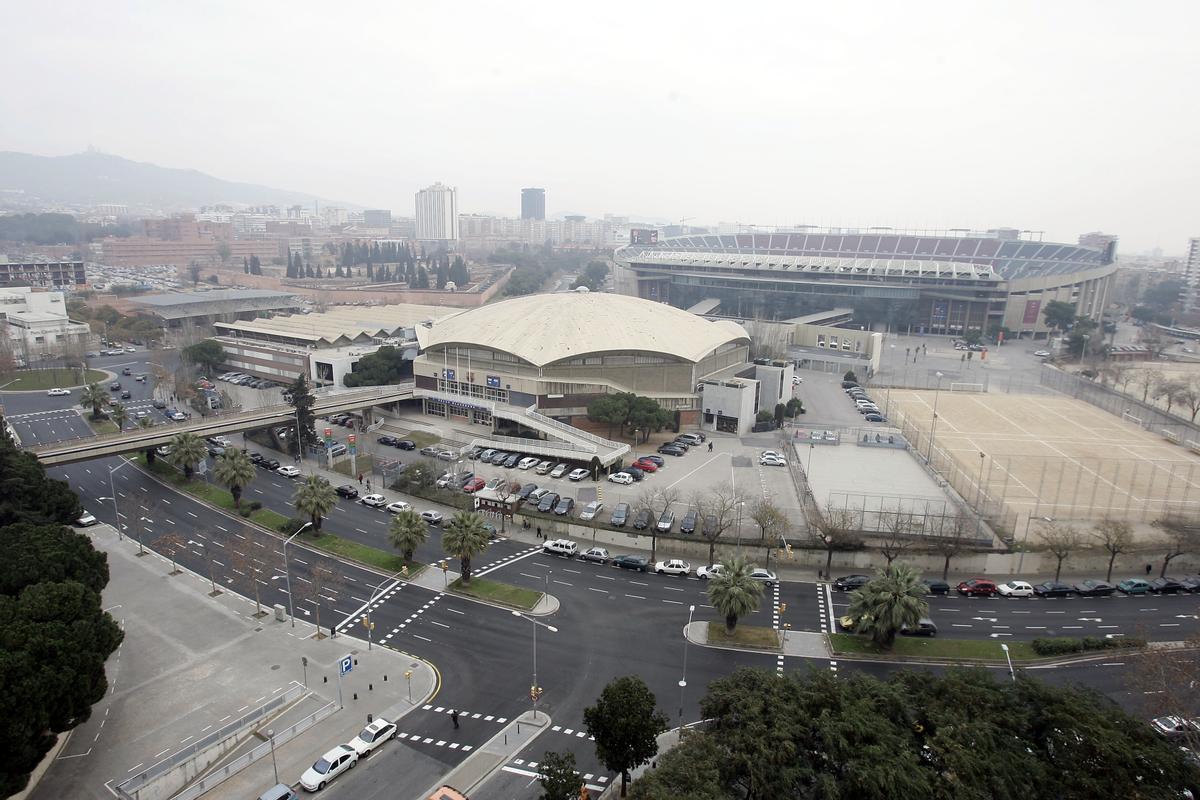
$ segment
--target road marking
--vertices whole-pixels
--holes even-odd
[[[592,587],[588,587],[588,590],[591,591],[595,592],[609,594],[608,590],[605,590]]]
[[[190,511],[187,511],[186,513],[194,518],[197,518],[198,520],[198,516],[194,513]]]
[[[420,636],[416,634],[412,634],[414,637],[422,640],[427,642],[431,642],[431,640],[425,637]]]
[[[557,580],[554,580],[553,583],[560,585],[569,586],[573,586],[573,584]]]
[[[641,596],[633,595],[629,594],[625,594],[625,597],[629,598],[638,599],[646,599],[645,597]]]
[[[661,602],[667,603],[670,604],[674,604],[683,605],[682,601],[678,601],[666,599],[662,599]]]
[[[450,627],[449,625],[435,621],[431,620],[426,620],[431,624],[437,625],[444,628],[449,629]]]

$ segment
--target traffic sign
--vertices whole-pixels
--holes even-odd
[[[353,660],[352,656],[347,655],[340,660],[339,667],[339,676],[344,675],[352,671],[353,667]]]

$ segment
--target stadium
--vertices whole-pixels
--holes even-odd
[[[683,235],[656,240],[633,233],[635,243],[618,249],[614,258],[633,272],[637,296],[706,314],[743,319],[789,320],[838,309],[852,309],[856,322],[877,328],[917,333],[962,335],[975,329],[987,335],[1006,328],[1010,338],[1045,338],[1049,332],[1040,310],[1053,299],[1073,303],[1079,315],[1099,320],[1107,302],[1115,266],[1116,237],[1086,233],[1079,244],[1044,242],[1039,232],[999,229],[979,233],[961,229],[926,232],[903,232],[881,228],[859,229],[800,229],[730,234]]]

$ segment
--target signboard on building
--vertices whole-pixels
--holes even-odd
[[[486,386],[493,388],[501,388],[501,380],[499,376],[488,375],[486,378]]]
[[[655,229],[635,228],[631,228],[630,233],[630,244],[637,245],[655,245],[658,241],[658,231]]]
[[[1025,306],[1023,318],[1023,324],[1028,325],[1036,325],[1040,312],[1041,300],[1027,300]]]

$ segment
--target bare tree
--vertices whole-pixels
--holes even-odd
[[[713,563],[716,543],[733,525],[736,519],[738,507],[744,501],[741,493],[730,483],[713,485],[707,491],[697,492],[693,497],[693,504],[698,510],[703,521],[702,534],[709,543],[708,562]]]
[[[855,515],[853,511],[847,508],[828,508],[815,515],[815,524],[811,525],[814,537],[821,543],[826,552],[826,562],[824,572],[826,579],[830,578],[832,557],[834,551],[854,544],[857,540],[854,523]]]
[[[1162,372],[1156,369],[1143,369],[1138,371],[1137,377],[1132,381],[1134,385],[1142,388],[1142,401],[1147,403],[1151,392],[1162,382],[1163,378]]]
[[[975,526],[965,515],[957,514],[951,517],[938,517],[936,527],[929,537],[929,542],[933,551],[943,557],[943,564],[942,581],[947,579],[950,562],[953,558],[966,549],[969,543],[968,533]]]
[[[216,596],[222,592],[216,585],[215,578],[215,570],[216,566],[225,566],[216,560],[214,548],[210,540],[205,546],[205,557],[208,565],[208,569],[210,576],[211,589],[210,596]]]
[[[1175,716],[1189,719],[1200,716],[1200,693],[1195,690],[1200,684],[1200,637],[1193,633],[1182,648],[1164,647],[1150,648],[1129,659],[1125,674],[1127,687],[1132,698],[1139,703],[1138,713],[1146,717]],[[1180,743],[1195,749],[1200,748],[1200,731],[1188,727],[1179,737]]]
[[[1176,403],[1181,401],[1181,397],[1187,386],[1178,381],[1174,380],[1165,380],[1154,389],[1154,397],[1156,401],[1165,400],[1166,404],[1166,410],[1169,414]]]
[[[1129,552],[1132,548],[1133,543],[1132,528],[1127,521],[1105,517],[1094,527],[1092,535],[1109,555],[1106,581],[1111,581],[1115,559],[1121,554]]]
[[[180,536],[173,534],[166,534],[156,539],[156,544],[167,554],[171,561],[171,570],[170,575],[180,574],[176,562],[176,557],[178,552],[187,546]]]
[[[262,609],[260,597],[260,588],[262,584],[262,576],[266,568],[264,561],[254,551],[244,551],[240,549],[234,549],[227,552],[226,557],[230,562],[230,567],[234,574],[242,575],[248,579],[254,592],[256,607],[255,617],[259,618],[267,614]]]
[[[645,489],[641,492],[637,501],[640,507],[651,511],[655,519],[651,524],[652,546],[650,558],[653,563],[656,556],[657,527],[656,520],[664,514],[680,497],[680,491],[672,485],[667,487],[649,488]]]
[[[320,614],[326,588],[333,575],[332,569],[322,564],[314,564],[310,572],[310,577],[307,589],[303,592],[306,600],[314,604],[315,608],[315,622],[317,631],[316,638],[321,640],[324,636],[321,630]]]
[[[769,499],[763,498],[752,503],[750,507],[750,516],[760,529],[760,543],[773,546],[787,529],[788,522],[786,514]]]
[[[1055,581],[1059,580],[1063,562],[1073,552],[1079,549],[1084,542],[1084,538],[1076,528],[1067,524],[1055,522],[1041,523],[1038,535],[1042,543],[1042,549],[1056,557],[1056,566]]]
[[[1153,521],[1153,525],[1163,531],[1165,549],[1162,568],[1160,572],[1160,577],[1164,577],[1171,561],[1180,556],[1190,552],[1195,552],[1200,544],[1200,521],[1193,519],[1188,519],[1175,515],[1169,516]]]
[[[888,512],[883,515],[883,528],[878,537],[878,548],[889,566],[913,545],[912,533],[914,528],[914,520],[912,514],[898,511]]]
[[[1179,402],[1187,406],[1190,413],[1190,420],[1194,423],[1198,414],[1200,416],[1200,375],[1192,375],[1189,379],[1185,386],[1182,387],[1179,396]]]
[[[1100,373],[1102,381],[1110,380],[1114,386],[1127,384],[1132,377],[1130,364],[1121,362],[1112,362],[1103,369]]]

